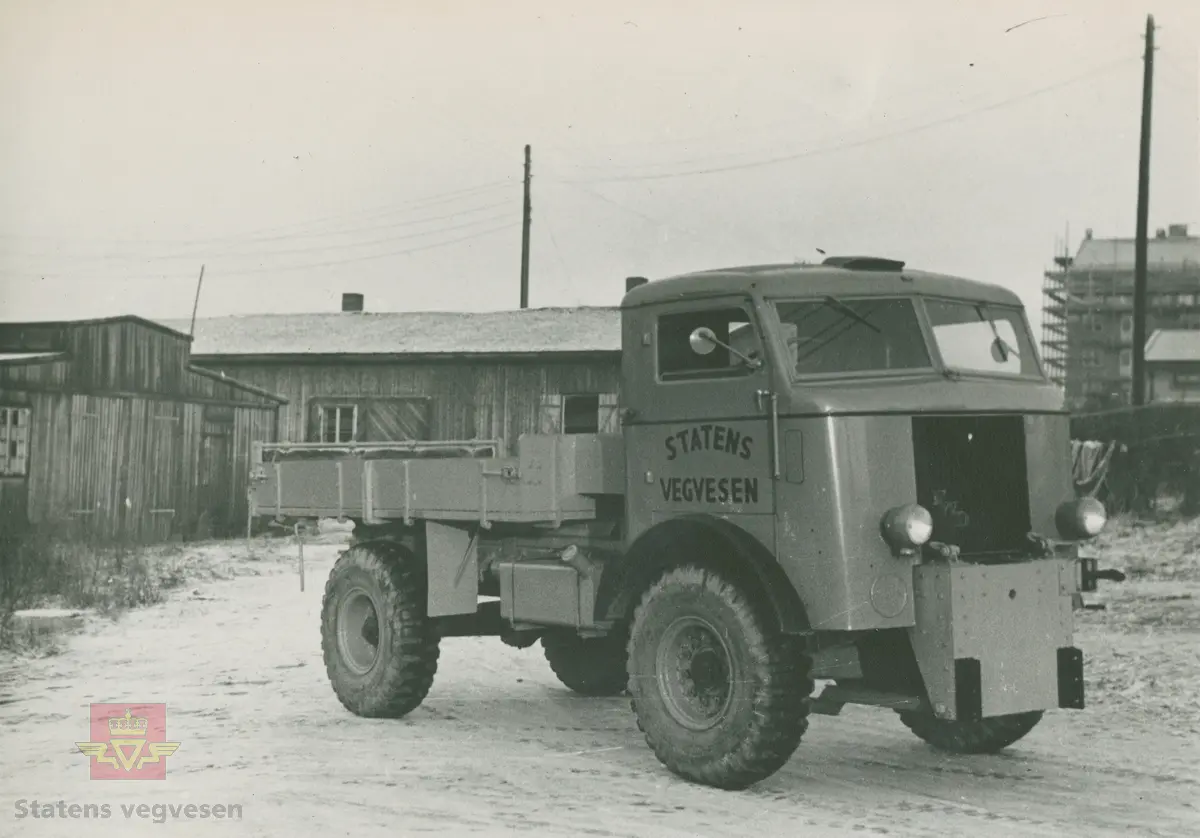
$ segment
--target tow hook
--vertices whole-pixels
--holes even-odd
[[[1080,593],[1075,595],[1078,606],[1085,610],[1100,611],[1107,611],[1107,605],[1099,603],[1084,603],[1082,593],[1097,592],[1099,580],[1115,582],[1124,582],[1127,578],[1125,574],[1115,569],[1098,569],[1097,559],[1085,557],[1078,559],[1080,566]]]
[[[1098,570],[1098,559],[1089,557],[1079,559],[1081,570],[1080,591],[1085,592],[1095,592],[1098,588],[1098,581],[1102,580],[1120,583],[1126,581],[1126,574],[1114,569]]]

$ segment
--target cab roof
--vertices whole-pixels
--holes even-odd
[[[874,257],[830,257],[821,264],[774,264],[725,268],[688,273],[646,283],[632,289],[624,296],[621,307],[625,308],[704,297],[757,293],[767,297],[798,297],[831,295],[841,297],[915,295],[956,298],[1019,307],[1023,306],[1019,295],[1000,286],[950,275],[907,269],[902,262]]]

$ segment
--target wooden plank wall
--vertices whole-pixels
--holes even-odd
[[[26,501],[30,521],[65,527],[81,535],[143,543],[161,541],[175,535],[191,536],[203,512],[198,484],[201,466],[202,430],[205,406],[168,400],[0,389],[0,402],[31,407],[30,457]],[[220,499],[209,512],[214,535],[233,534],[245,523],[251,442],[275,440],[275,408],[232,407],[232,458],[223,470],[227,483],[207,495]]]
[[[431,400],[432,439],[503,438],[511,448],[520,434],[539,430],[541,404],[545,395],[583,393],[612,394],[619,393],[620,361],[615,355],[588,362],[570,361],[481,362],[461,361],[411,363],[405,362],[342,364],[252,364],[206,360],[205,367],[222,371],[241,382],[278,394],[289,401],[280,411],[280,438],[293,442],[304,442],[310,399],[425,396]]]
[[[47,391],[64,391],[101,395],[113,393],[144,395],[148,398],[254,404],[274,403],[269,395],[249,391],[232,381],[223,381],[218,374],[192,367],[189,362],[189,344],[187,338],[134,321],[71,324],[56,330],[8,327],[0,331],[0,340],[28,351],[50,348],[68,352],[68,360],[0,366],[0,386]],[[28,344],[24,348],[15,345],[22,339]]]

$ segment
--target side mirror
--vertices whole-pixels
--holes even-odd
[[[706,356],[712,353],[717,347],[719,343],[714,332],[709,327],[699,327],[692,332],[689,337],[689,343],[690,347],[695,354],[702,356]]]

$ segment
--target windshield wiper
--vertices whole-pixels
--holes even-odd
[[[1008,362],[1008,355],[1020,359],[1020,355],[999,333],[994,320],[985,314],[983,306],[975,306],[975,309],[981,321],[985,321],[989,324],[994,336],[994,341],[993,346],[999,350],[1001,357],[997,359],[1002,363]]]
[[[823,303],[837,310],[861,324],[866,326],[877,333],[881,333],[881,329],[876,326],[860,315],[847,305],[841,301],[832,296],[826,296],[823,300]]]

